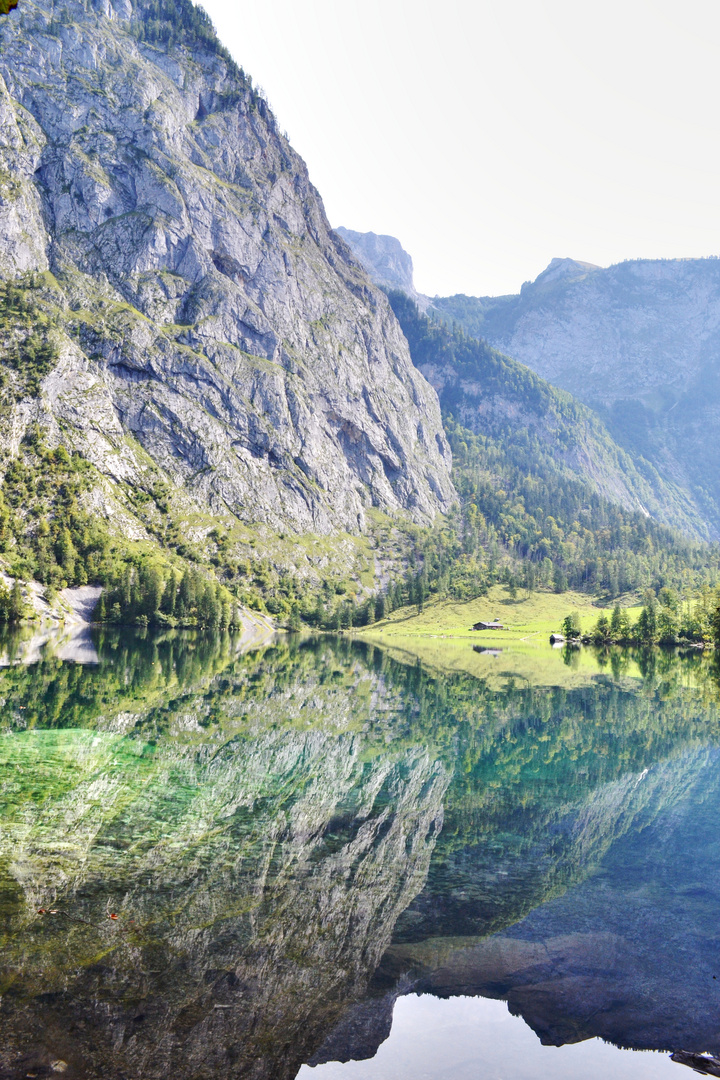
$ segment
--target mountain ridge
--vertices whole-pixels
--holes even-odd
[[[364,267],[374,282],[384,288],[399,289],[406,293],[424,310],[428,303],[428,298],[416,290],[414,284],[414,270],[412,258],[402,246],[399,240],[386,234],[362,233],[339,226],[334,230],[345,241]]]
[[[460,295],[432,300],[436,317],[457,323],[523,363],[555,385],[572,393],[596,412],[616,440],[630,455],[645,457],[666,480],[683,489],[694,506],[694,517],[706,523],[706,535],[715,540],[720,536],[720,463],[708,450],[720,432],[720,262],[713,259],[634,260],[553,281],[540,277],[513,296],[473,298]]]

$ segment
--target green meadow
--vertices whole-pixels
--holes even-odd
[[[384,637],[423,638],[434,637],[471,639],[481,644],[493,642],[499,645],[522,641],[546,641],[553,631],[560,631],[563,618],[574,610],[579,613],[583,633],[590,632],[600,615],[604,613],[610,618],[613,608],[600,606],[587,594],[570,591],[561,594],[545,591],[518,594],[513,599],[507,586],[498,585],[491,588],[485,596],[467,601],[447,599],[427,604],[422,612],[413,607],[399,609],[362,633],[374,636],[381,633]],[[472,631],[475,622],[499,620],[506,628],[502,631]],[[640,614],[641,606],[626,607],[632,621]]]
[[[560,631],[562,619],[573,610],[579,613],[583,633],[590,632],[601,613],[611,616],[612,607],[597,606],[587,594],[569,591],[562,594],[541,591],[511,596],[507,586],[495,586],[483,597],[469,601],[442,600],[426,605],[422,613],[410,607],[399,609],[383,620],[357,632],[357,636],[381,646],[398,660],[421,663],[433,669],[445,672],[465,672],[500,687],[511,680],[534,685],[579,686],[607,670],[626,678],[642,678],[641,669],[631,651],[613,650],[612,654],[591,647],[551,648],[549,640],[552,631]],[[475,631],[470,628],[477,622],[499,620],[506,627],[501,631]],[[626,608],[634,621],[642,608],[637,606]]]

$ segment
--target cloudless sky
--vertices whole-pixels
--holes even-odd
[[[462,292],[479,295],[514,292],[558,255],[606,265],[628,258],[693,257],[720,253],[720,3],[701,0],[465,0],[204,0],[204,5],[234,57],[262,88],[295,149],[304,157],[333,225],[395,235],[414,258],[416,287],[434,296]]]

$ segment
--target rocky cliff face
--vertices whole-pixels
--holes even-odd
[[[303,531],[362,528],[366,506],[405,511],[418,521],[428,521],[451,502],[450,461],[435,393],[412,366],[405,341],[385,300],[331,229],[303,163],[278,131],[267,106],[218,44],[207,23],[190,4],[27,0],[0,27],[0,272],[6,279],[39,271],[23,281],[54,319],[58,364],[45,378],[38,398],[19,397],[4,411],[2,445],[6,457],[13,453],[28,423],[35,421],[93,461],[112,488],[156,469],[200,508]]]
[[[423,310],[429,299],[416,292],[414,284],[412,258],[395,237],[371,232],[362,233],[339,226],[336,231],[345,241],[376,283],[391,289],[400,289],[415,300]]]
[[[604,269],[571,260],[555,260],[535,282],[526,284],[518,296],[490,298],[452,297],[432,301],[436,309],[464,326],[598,410],[617,439],[627,449],[650,460],[664,478],[686,490],[698,522],[705,522],[712,536],[720,536],[720,462],[711,450],[720,432],[720,261],[686,260],[628,262]]]

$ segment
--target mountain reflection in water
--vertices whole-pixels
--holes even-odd
[[[348,639],[290,640],[243,655],[231,636],[95,634],[98,664],[87,668],[45,652],[37,662],[0,670],[2,708],[0,836],[0,1077],[135,1078],[294,1078],[302,1066],[372,1058],[391,1030],[394,1005],[405,994],[503,999],[548,1045],[574,1044],[599,1037],[624,1048],[720,1052],[720,890],[714,873],[720,854],[720,700],[712,666],[700,657],[642,662],[642,679],[623,678],[621,663],[574,689],[492,683],[463,674],[439,676]]]

